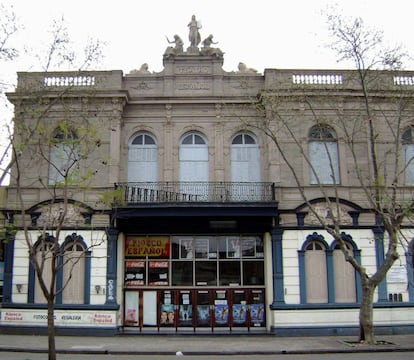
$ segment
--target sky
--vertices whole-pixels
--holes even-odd
[[[414,54],[414,46],[410,29],[412,22],[411,0],[263,0],[120,0],[116,1],[98,0],[0,0],[0,3],[11,4],[20,21],[25,27],[16,40],[34,49],[41,49],[49,37],[47,31],[54,19],[64,17],[71,37],[78,45],[84,43],[87,37],[98,38],[106,43],[104,50],[106,56],[97,68],[123,70],[125,74],[147,62],[151,72],[163,71],[162,56],[168,44],[166,38],[178,34],[184,41],[184,48],[189,46],[187,25],[193,13],[202,24],[201,35],[202,40],[212,33],[217,45],[224,53],[224,71],[235,71],[240,61],[262,73],[265,68],[328,69],[344,68],[344,64],[338,64],[334,53],[326,46],[329,42],[327,35],[326,17],[322,13],[330,5],[337,4],[343,14],[362,17],[365,22],[382,30],[390,41],[404,44],[410,53]],[[21,59],[8,65],[8,71],[39,71],[34,62]]]
[[[328,6],[336,5],[344,16],[360,17],[369,25],[384,31],[385,39],[391,44],[402,44],[410,55],[414,55],[414,42],[412,36],[412,0],[252,0],[101,0],[0,0],[7,7],[11,5],[18,18],[18,23],[25,27],[10,39],[13,45],[30,50],[29,56],[21,56],[10,62],[0,64],[0,81],[10,84],[9,91],[13,89],[17,71],[38,71],[42,68],[36,60],[36,55],[41,55],[45,48],[50,42],[50,31],[52,22],[63,17],[71,39],[80,50],[89,37],[105,42],[103,50],[105,57],[94,69],[99,70],[121,70],[126,74],[147,62],[150,72],[159,72],[163,70],[162,57],[168,44],[166,37],[172,39],[174,34],[178,34],[184,41],[184,49],[189,46],[187,25],[194,14],[202,25],[200,32],[202,40],[212,33],[217,45],[224,53],[224,71],[236,71],[240,61],[262,73],[266,68],[281,69],[334,69],[349,68],[349,64],[338,63],[336,54],[330,49],[326,18]],[[12,107],[1,100],[0,107],[0,156],[7,142],[3,125],[9,123],[12,116]],[[405,67],[414,70],[414,61]]]

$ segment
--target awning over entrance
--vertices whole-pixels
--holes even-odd
[[[131,205],[117,208],[113,210],[114,219],[116,219],[116,226],[118,230],[128,233],[220,233],[226,232],[251,233],[253,232],[262,233],[271,230],[274,225],[278,215],[277,203],[219,204],[162,204],[140,205]]]

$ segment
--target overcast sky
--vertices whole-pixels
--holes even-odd
[[[35,60],[34,54],[41,54],[46,45],[50,45],[50,30],[52,21],[64,17],[71,39],[81,49],[88,37],[98,39],[106,43],[104,50],[106,56],[96,69],[121,70],[125,73],[138,68],[144,63],[148,63],[150,72],[163,71],[162,56],[168,44],[166,38],[178,34],[185,42],[184,49],[189,46],[187,25],[193,13],[202,24],[201,35],[202,40],[212,33],[224,55],[224,71],[235,71],[240,61],[262,73],[265,68],[294,69],[329,69],[348,68],[347,64],[337,63],[335,54],[326,46],[329,42],[326,21],[326,12],[329,5],[336,4],[344,15],[363,18],[366,23],[384,31],[386,39],[393,44],[403,44],[407,51],[414,56],[412,0],[251,0],[85,0],[0,0],[3,5],[12,5],[20,24],[24,26],[11,40],[13,45],[31,50],[30,56],[22,56],[11,62],[0,64],[0,80],[10,83],[9,89],[13,88],[16,71],[38,71],[42,68]],[[10,123],[13,108],[0,101],[0,125]],[[0,126],[0,156],[6,144],[5,128]],[[414,70],[414,63],[408,63],[406,68]]]
[[[4,4],[12,4],[19,20],[25,27],[17,40],[35,49],[41,49],[47,40],[49,26],[53,20],[64,16],[72,39],[80,45],[89,36],[106,42],[106,57],[99,67],[105,69],[120,69],[126,73],[144,63],[148,63],[150,71],[162,71],[162,56],[167,46],[166,35],[171,39],[174,34],[179,34],[185,43],[184,48],[189,46],[187,24],[194,13],[203,26],[200,31],[202,40],[211,33],[224,53],[224,69],[228,71],[237,70],[238,62],[243,62],[261,72],[266,68],[324,68],[329,69],[346,67],[337,63],[335,55],[325,46],[328,42],[325,16],[320,13],[336,2],[346,15],[360,16],[368,23],[384,31],[390,42],[403,43],[411,54],[414,54],[414,45],[412,39],[412,0],[265,0],[120,0],[116,1],[98,0],[0,0]],[[8,71],[40,70],[33,62],[17,61],[8,66]]]

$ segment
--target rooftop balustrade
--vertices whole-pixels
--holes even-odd
[[[171,82],[171,77],[167,77],[163,81],[162,72],[145,74],[145,79],[137,75],[135,77],[125,76],[121,70],[111,71],[35,72],[18,72],[18,85],[16,91],[23,91],[27,90],[34,91],[38,90],[57,91],[67,88],[77,91],[84,91],[90,89],[119,91],[124,89],[135,88],[132,82],[136,81],[139,90],[148,89],[141,87],[156,79],[152,84],[154,94],[163,94],[163,82]],[[314,89],[356,90],[360,89],[358,72],[354,70],[325,70],[279,69],[265,69],[262,79],[263,83],[262,88],[266,90],[287,89],[293,90],[296,88],[301,89],[305,88]],[[414,71],[369,71],[368,78],[372,90],[386,90],[407,89],[411,90],[414,85]],[[190,82],[185,86],[197,86],[191,82],[188,73],[183,74],[178,72],[174,77],[179,81],[175,84],[178,88],[183,85],[179,80],[181,76]],[[226,80],[222,80],[224,88],[227,80],[236,79],[239,81],[240,77],[238,73],[222,71]],[[255,86],[261,87],[257,82],[257,73],[252,78],[243,78],[244,82],[254,81]],[[211,80],[206,76],[203,84]]]

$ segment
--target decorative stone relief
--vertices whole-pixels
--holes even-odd
[[[176,89],[179,90],[189,90],[193,91],[202,90],[210,90],[210,83],[203,81],[194,81],[192,82],[180,82],[176,84]]]
[[[317,214],[322,218],[329,224],[332,224],[332,218],[333,216],[330,208],[326,203],[321,203],[313,206]],[[352,225],[352,217],[348,214],[349,209],[346,207],[340,205],[338,209],[339,211],[339,216],[342,224]],[[305,224],[319,225],[320,223],[315,214],[309,211],[305,218]],[[331,207],[336,210],[336,206],[334,203]]]
[[[131,89],[142,91],[151,90],[151,88],[148,84],[147,82],[142,81],[140,82],[135,86],[132,86]]]
[[[62,203],[58,203],[51,205],[47,205],[39,209],[40,214],[37,219],[36,225],[40,227],[53,227],[58,225],[60,220],[64,214],[64,208]],[[78,226],[85,225],[85,217],[81,213],[80,208],[72,204],[68,204],[65,217],[63,223],[64,226]]]

